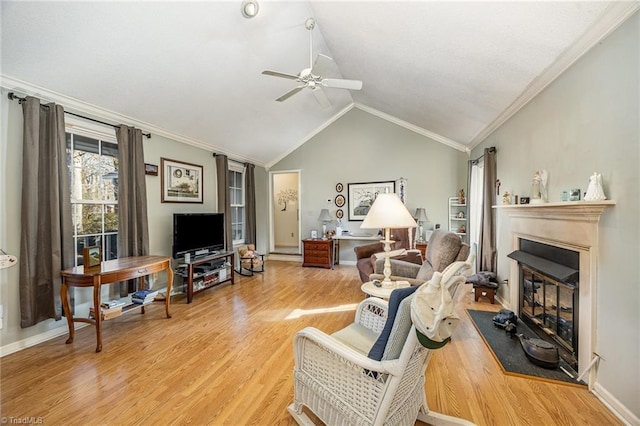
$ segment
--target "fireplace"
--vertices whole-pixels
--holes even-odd
[[[578,372],[579,294],[579,252],[525,239],[520,239],[520,249],[507,255],[518,262],[520,271],[518,284],[519,290],[518,302],[520,319],[530,327],[541,338],[556,346],[560,355],[574,371]]]
[[[525,205],[499,205],[495,209],[508,215],[508,227],[511,244],[508,253],[527,249],[528,241],[576,253],[577,263],[552,262],[573,270],[573,274],[561,268],[560,272],[547,273],[538,265],[522,265],[521,261],[511,260],[508,291],[502,302],[520,316],[546,324],[542,331],[549,338],[548,331],[553,329],[557,337],[561,337],[574,348],[566,350],[574,353],[578,373],[583,374],[590,364],[595,350],[598,279],[598,253],[599,219],[604,210],[616,203],[608,200],[589,202],[584,201]],[[527,278],[536,293],[528,295],[533,301],[533,307],[527,307],[525,303],[520,303],[521,286],[520,281],[521,276]],[[590,369],[584,379],[590,386],[595,382],[596,369]],[[558,295],[555,302],[546,297],[553,294]],[[537,304],[545,304],[547,311]],[[544,256],[535,255],[547,261]],[[523,279],[523,296],[525,284]]]

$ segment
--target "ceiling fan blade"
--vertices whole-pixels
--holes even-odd
[[[326,87],[335,88],[347,89],[352,90],[360,90],[362,87],[362,81],[356,80],[338,79],[326,78],[321,81],[322,86]]]
[[[326,74],[329,69],[329,67],[333,61],[333,59],[327,56],[322,54],[318,54],[311,70],[311,74],[318,76],[322,76]]]
[[[317,100],[322,107],[325,108],[331,106],[331,103],[326,95],[323,90],[319,87],[315,87],[312,91]]]
[[[277,77],[291,79],[296,80],[300,79],[298,75],[289,74],[275,71],[268,70],[264,70],[261,74],[266,75]]]
[[[278,98],[275,100],[281,102],[287,99],[300,91],[307,86],[305,85],[301,85],[294,88]]]

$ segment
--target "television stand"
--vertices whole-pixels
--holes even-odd
[[[220,251],[219,253],[195,257],[190,262],[185,264],[185,269],[182,275],[186,280],[187,294],[187,303],[191,303],[194,295],[207,289],[221,284],[228,281],[234,284],[234,251]]]

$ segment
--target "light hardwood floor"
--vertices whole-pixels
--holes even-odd
[[[239,277],[234,286],[227,284],[196,295],[192,304],[187,304],[182,296],[175,297],[172,304],[173,319],[166,319],[162,304],[151,306],[145,315],[130,313],[104,323],[102,353],[95,354],[95,329],[87,327],[77,331],[74,344],[65,345],[66,335],[1,358],[1,415],[6,418],[40,418],[45,425],[162,425],[166,424],[223,425],[293,425],[285,407],[292,401],[292,339],[295,332],[306,326],[313,326],[332,333],[353,321],[353,305],[363,299],[355,266],[338,266],[333,270],[301,267],[299,263],[269,261],[265,273],[250,277]],[[463,288],[457,306],[462,322],[450,344],[435,353],[427,370],[426,390],[429,405],[432,410],[468,419],[479,425],[614,425],[621,424],[587,389],[504,375],[467,316],[465,308],[497,310],[500,306],[474,302],[469,288]]]

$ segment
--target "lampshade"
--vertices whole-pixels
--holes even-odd
[[[322,209],[318,218],[318,221],[326,222],[330,222],[332,219],[328,209]]]
[[[418,222],[428,222],[430,221],[426,214],[425,209],[423,208],[417,208],[415,213],[415,217]]]
[[[361,225],[361,228],[369,229],[390,228],[413,228],[417,227],[417,223],[400,199],[396,193],[385,193],[377,196],[374,202]]]

